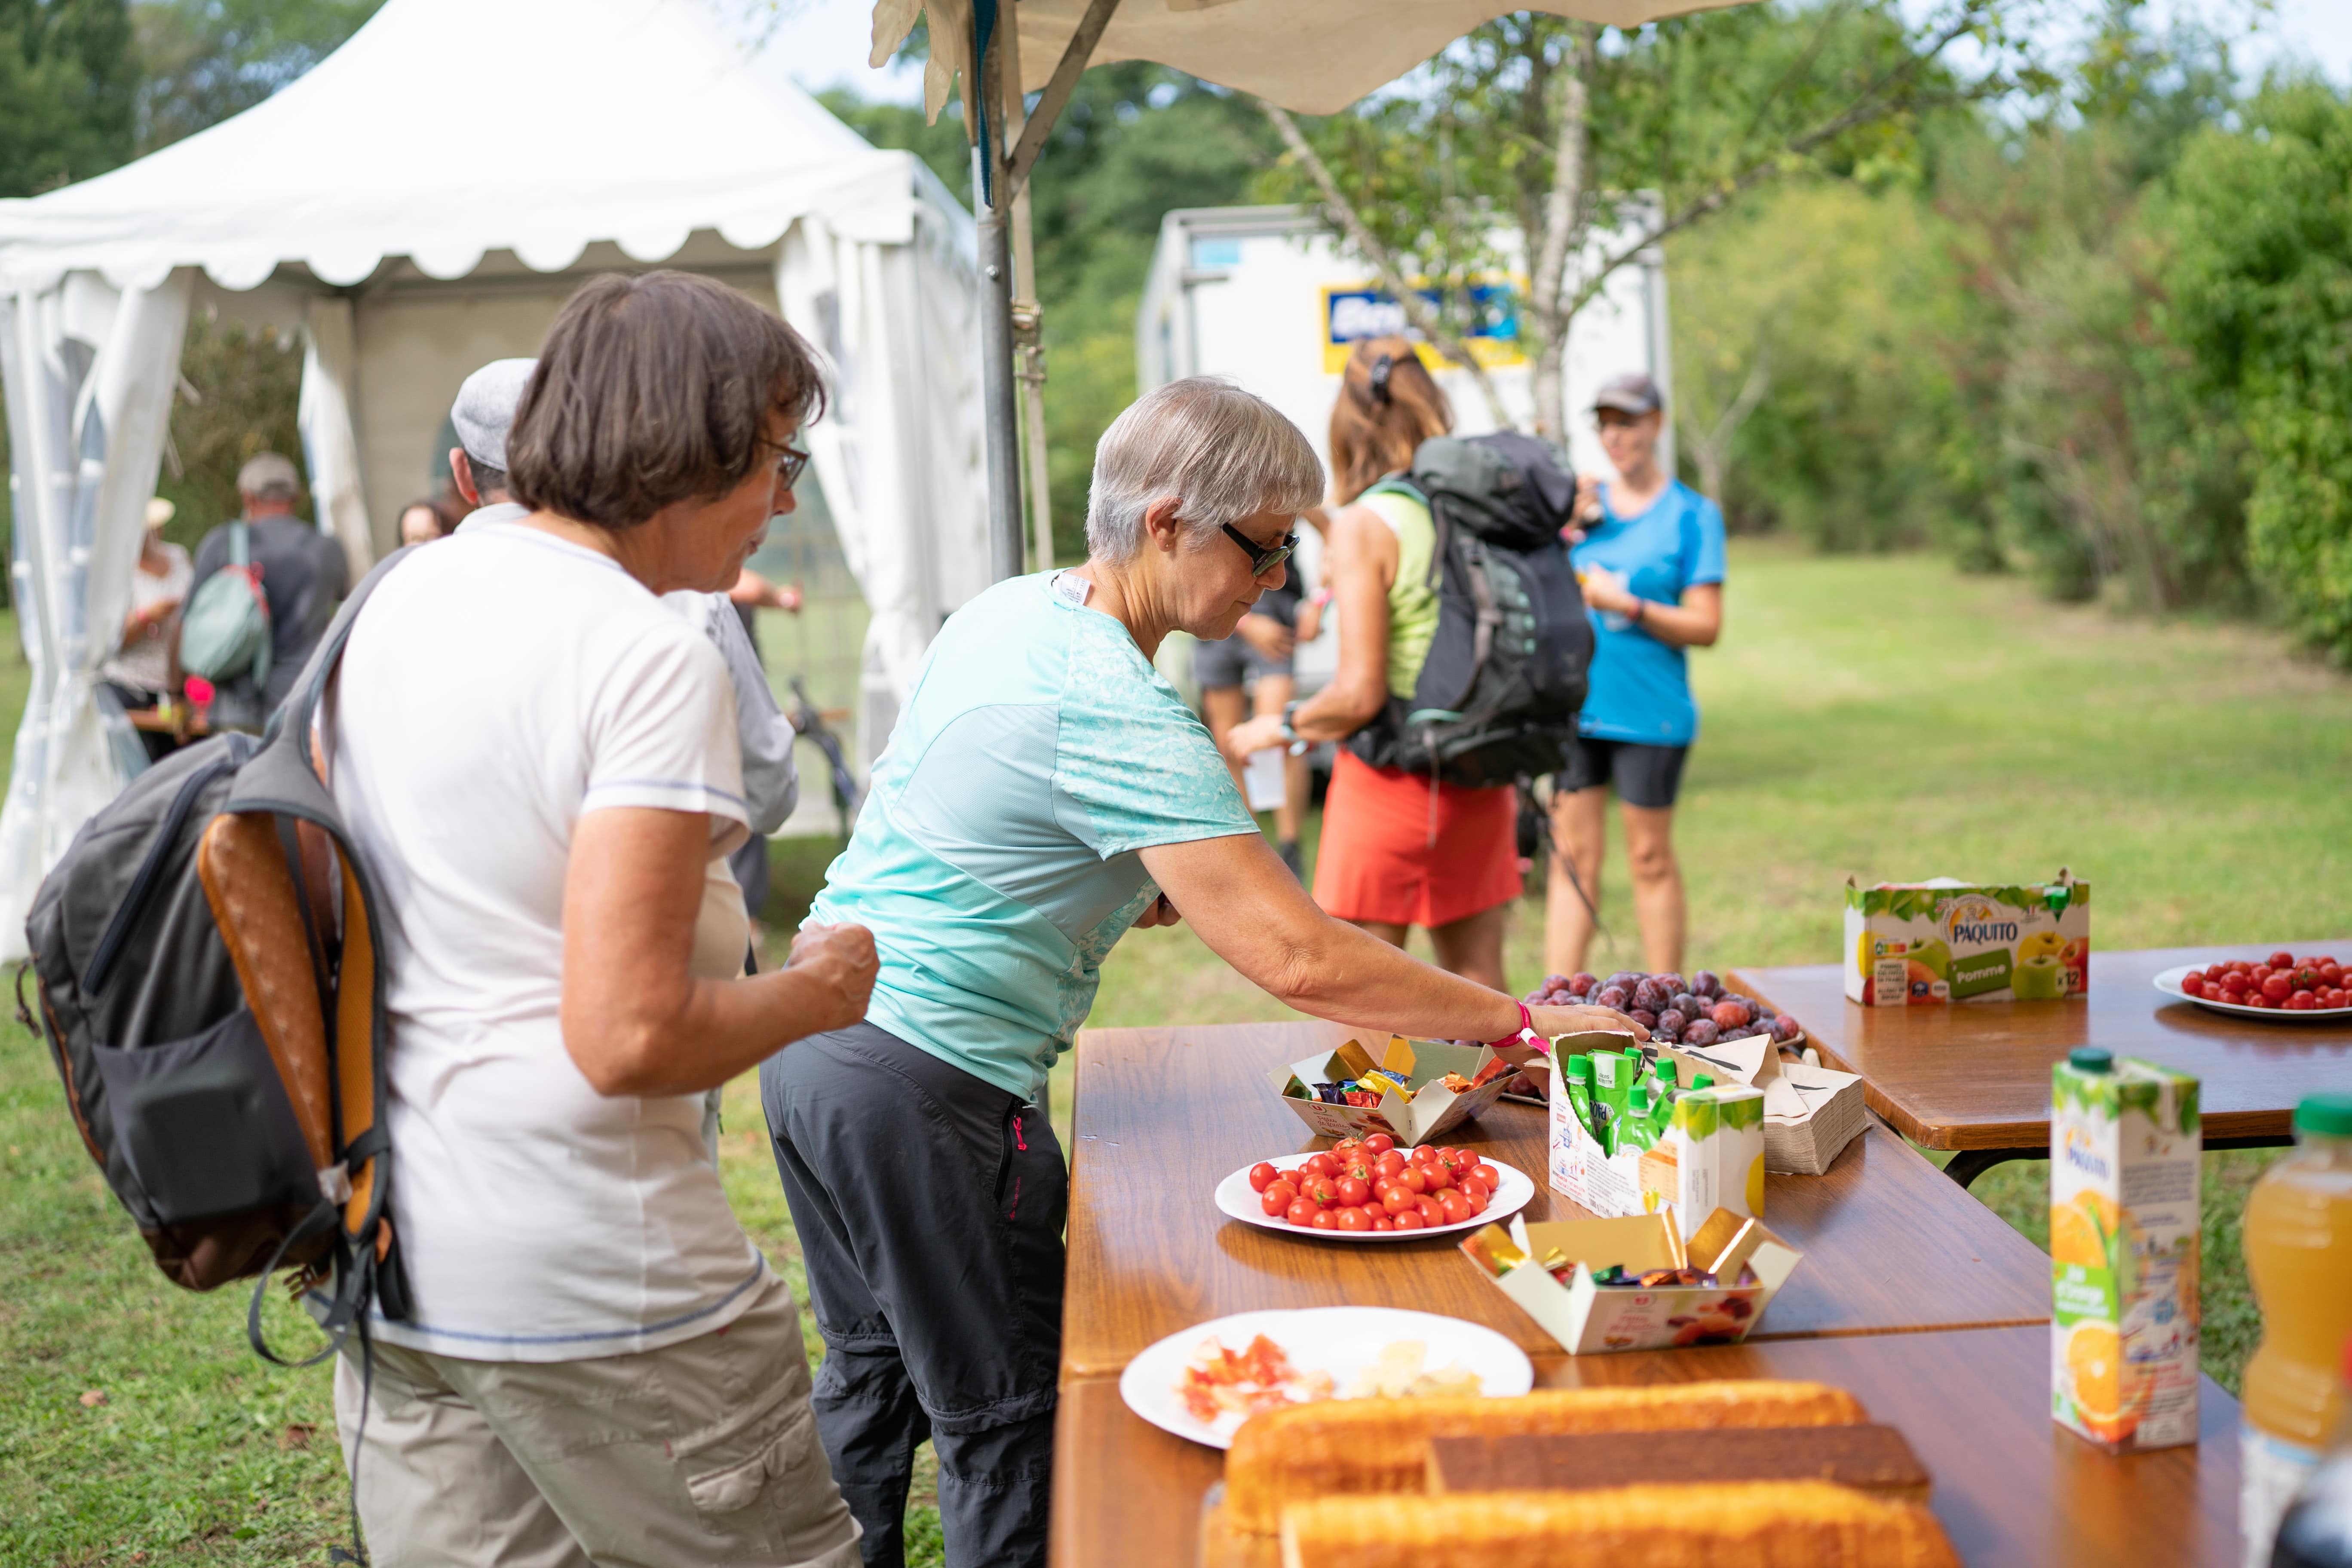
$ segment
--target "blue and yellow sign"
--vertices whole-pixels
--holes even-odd
[[[1342,372],[1355,342],[1381,336],[1402,335],[1414,340],[1417,355],[1433,371],[1448,363],[1445,356],[1411,328],[1397,298],[1370,281],[1362,284],[1328,286],[1321,290],[1325,334],[1323,357],[1326,373]],[[1472,286],[1471,296],[1477,318],[1464,338],[1475,360],[1488,368],[1523,364],[1526,361],[1517,332],[1517,285],[1514,279],[1498,279]],[[1433,286],[1417,286],[1415,290],[1434,310],[1440,305],[1441,292]]]

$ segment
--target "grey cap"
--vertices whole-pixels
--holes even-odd
[[[250,458],[240,468],[236,479],[239,493],[261,499],[293,500],[300,491],[299,475],[290,458],[273,451],[265,451]]]
[[[519,402],[536,364],[535,358],[510,358],[490,362],[471,374],[461,385],[450,415],[463,449],[471,460],[503,472],[507,470],[507,442]]]
[[[1597,390],[1592,405],[1594,412],[1606,409],[1638,417],[1662,409],[1664,398],[1649,374],[1638,372],[1628,372],[1610,378]]]

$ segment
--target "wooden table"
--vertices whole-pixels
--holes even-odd
[[[1875,1420],[1900,1427],[1933,1479],[1931,1504],[1965,1563],[1989,1568],[2020,1564],[2232,1564],[2237,1561],[2238,1404],[2208,1378],[2201,1386],[2200,1444],[2116,1460],[2055,1427],[2049,1420],[2049,1331],[2043,1326],[1831,1339],[1781,1340],[1739,1346],[1538,1360],[1538,1384],[1548,1386],[1649,1384],[1720,1377],[1813,1378],[1850,1389]],[[1222,1473],[1222,1454],[1159,1431],[1127,1411],[1112,1377],[1088,1377],[1064,1384],[1058,1416],[1051,1560],[1061,1568],[1195,1568],[1202,1496]]]
[[[1969,1563],[2230,1563],[2234,1561],[2238,1405],[2207,1379],[2199,1446],[2114,1460],[2049,1423],[2048,1259],[1876,1123],[1822,1178],[1769,1177],[1766,1217],[1807,1256],[1749,1342],[1738,1346],[1570,1358],[1475,1272],[1446,1237],[1375,1246],[1287,1237],[1223,1219],[1206,1198],[1217,1179],[1269,1154],[1320,1145],[1266,1083],[1273,1068],[1328,1049],[1354,1032],[1321,1023],[1082,1032],[1076,1059],[1068,1267],[1053,1522],[1053,1561],[1066,1568],[1108,1563],[1195,1568],[1202,1497],[1221,1473],[1222,1455],[1153,1429],[1125,1409],[1116,1375],[1147,1344],[1219,1315],[1253,1309],[1356,1303],[1402,1306],[1459,1317],[1495,1327],[1526,1350],[1548,1387],[1763,1376],[1819,1379],[1851,1389],[1875,1419],[1900,1426],[1935,1478],[1934,1507]],[[1499,1104],[1458,1137],[1536,1177],[1531,1219],[1580,1214],[1544,1185],[1543,1111]]]
[[[1308,1058],[1360,1031],[1311,1023],[1086,1031],[1078,1041],[1063,1358],[1065,1377],[1115,1374],[1142,1348],[1188,1326],[1234,1311],[1348,1303],[1418,1309],[1481,1322],[1507,1335],[1530,1354],[1559,1352],[1557,1344],[1459,1255],[1459,1236],[1374,1245],[1276,1234],[1225,1218],[1206,1196],[1224,1175],[1271,1155],[1323,1146],[1265,1081],[1275,1066]],[[1822,1336],[2034,1323],[2049,1317],[2047,1256],[1950,1184],[1905,1142],[1874,1123],[1822,1177],[1768,1177],[1766,1221],[1806,1257],[1756,1331],[1762,1337]],[[1533,1107],[1499,1103],[1452,1138],[1514,1165],[1535,1180],[1538,1194],[1524,1212],[1530,1221],[1583,1214],[1546,1185],[1547,1113]]]
[[[1926,1148],[1959,1151],[1945,1173],[1965,1187],[1980,1171],[2008,1159],[2047,1157],[2050,1066],[2074,1047],[2091,1044],[2197,1074],[2206,1148],[2272,1146],[2290,1142],[2292,1110],[2307,1093],[2352,1089],[2352,1024],[2262,1023],[2216,1013],[2155,992],[2152,976],[2179,964],[2263,957],[2281,947],[2352,959],[2352,938],[2269,944],[2093,952],[2087,998],[2067,1002],[1965,1003],[1938,1006],[1865,1008],[1844,999],[1841,965],[1757,969],[1733,973],[1727,983],[1796,1016],[1828,1065],[1863,1076],[1870,1107],[1899,1131]]]

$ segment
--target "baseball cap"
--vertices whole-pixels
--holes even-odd
[[[1595,412],[1606,409],[1639,417],[1663,408],[1664,399],[1654,380],[1647,374],[1630,372],[1609,378],[1596,392],[1592,406]]]
[[[175,504],[168,499],[161,497],[152,497],[146,502],[144,513],[145,527],[151,530],[162,528],[170,522],[175,515]]]
[[[236,479],[236,486],[241,494],[268,499],[291,499],[299,493],[299,476],[292,461],[283,455],[271,451],[265,451],[249,459],[240,468]]]
[[[461,385],[450,413],[461,446],[470,459],[503,472],[507,469],[507,442],[519,402],[536,364],[536,358],[510,358],[490,362],[468,375]]]

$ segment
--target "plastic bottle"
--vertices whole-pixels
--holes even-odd
[[[1647,1150],[1655,1144],[1655,1131],[1647,1084],[1637,1084],[1630,1091],[1625,1115],[1612,1122],[1608,1152],[1612,1156],[1628,1150]]]
[[[2333,1445],[2286,1514],[2269,1558],[2269,1568],[2352,1568],[2352,1341],[2347,1342],[2340,1391],[2343,1400]]]
[[[2265,1173],[2250,1197],[2243,1224],[2243,1248],[2250,1279],[2264,1319],[2264,1337],[2243,1373],[2241,1521],[2244,1568],[2263,1568],[2285,1508],[2318,1466],[2322,1445],[2336,1425],[2345,1401],[2338,1375],[2345,1342],[2352,1336],[2352,1093],[2306,1097],[2294,1112],[2295,1150]]]

